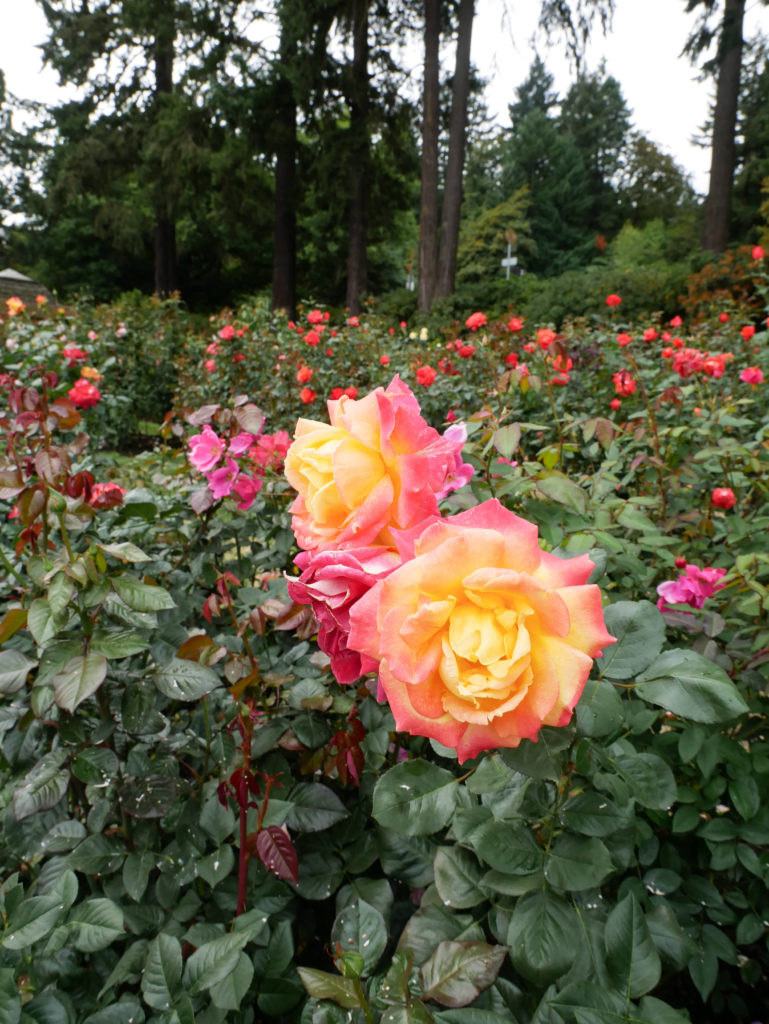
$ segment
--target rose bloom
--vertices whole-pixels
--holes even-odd
[[[394,549],[376,546],[339,551],[303,552],[294,560],[302,572],[299,578],[287,577],[289,596],[294,603],[311,605],[319,625],[318,646],[329,656],[331,668],[338,682],[344,685],[354,682],[363,674],[378,670],[377,661],[348,648],[349,614],[351,606],[370,589],[377,580],[384,577],[400,564],[400,557]]]
[[[707,375],[717,379],[723,376],[725,369],[725,355],[716,355],[710,356],[704,360],[702,368],[703,372]]]
[[[203,362],[204,369],[208,372],[212,374],[215,370],[216,364],[214,359],[209,359]]]
[[[486,749],[517,746],[523,738],[536,739],[542,725],[567,725],[597,655],[614,640],[605,629],[599,588],[586,583],[594,565],[586,555],[563,560],[538,548],[537,527],[512,513],[494,499],[452,517],[433,519],[395,537],[404,563],[370,589],[351,609],[348,646],[379,662],[379,698],[388,700],[398,730],[429,737],[455,750],[462,761]]]
[[[621,406],[621,401],[617,396],[611,400],[609,404],[611,409],[615,411],[619,410]]]
[[[126,493],[125,489],[115,482],[100,482],[94,484],[91,490],[90,497],[88,500],[88,504],[97,509],[108,509],[118,507],[123,504],[123,497]]]
[[[753,385],[762,383],[764,379],[763,372],[758,366],[751,366],[745,368],[739,375],[741,381]]]
[[[542,350],[549,348],[547,347],[556,339],[556,333],[554,330],[547,328],[542,328],[537,331],[537,339]]]
[[[379,357],[379,361],[381,365],[386,366],[390,363],[390,358],[388,354],[384,354]]]
[[[476,351],[476,347],[473,345],[461,345],[458,349],[458,353],[461,358],[469,358],[473,356]]]
[[[683,339],[679,337],[674,337],[672,340],[673,347],[679,349],[683,347]]]
[[[438,512],[438,496],[463,444],[444,437],[426,423],[411,390],[396,376],[386,389],[379,388],[357,401],[343,395],[337,402],[329,402],[330,424],[304,419],[298,421],[294,441],[286,456],[285,475],[298,494],[292,506],[292,524],[299,546],[305,549],[342,549],[375,545],[394,546],[391,528],[407,528]]]
[[[511,332],[515,332],[520,331],[524,329],[524,322],[522,318],[516,317],[512,317],[508,324],[508,328]]]
[[[68,360],[68,365],[71,367],[75,365],[77,361],[84,360],[87,358],[87,353],[78,347],[72,346],[68,346],[62,349],[62,357]]]
[[[632,336],[626,333],[621,333],[617,335],[617,340],[621,348],[632,342]]]
[[[487,324],[487,318],[483,312],[475,312],[468,317],[465,322],[466,327],[471,330],[474,331]]]
[[[101,394],[98,389],[84,378],[80,378],[68,392],[68,396],[75,406],[79,408],[88,408],[96,405],[101,400]]]
[[[718,318],[720,323],[727,323],[729,318],[727,313],[723,312],[721,313],[720,313]]]
[[[300,393],[300,397],[301,401],[305,404],[309,404],[315,401],[316,397],[316,393],[313,389],[309,388],[303,388]]]
[[[210,472],[219,461],[223,454],[227,445],[226,441],[218,436],[212,428],[206,424],[203,428],[202,433],[189,438],[188,443],[190,450],[188,457],[192,465],[201,472],[206,473]]]
[[[349,386],[344,390],[344,394],[351,399],[356,399],[358,394],[357,388],[353,386]]]
[[[103,378],[103,375],[94,367],[86,366],[81,368],[81,377],[94,382],[97,382]]]
[[[227,324],[220,329],[217,336],[223,341],[228,341],[235,337],[235,327],[231,324]]]
[[[13,296],[6,299],[6,305],[9,316],[14,316],[22,312],[26,307],[25,303],[18,297]]]
[[[615,307],[621,304],[622,300],[620,296],[616,294],[612,293],[606,297],[606,304],[611,307]]]
[[[355,327],[360,326],[359,317],[357,316],[350,316],[346,322],[347,326],[351,326]]]
[[[43,294],[38,294],[35,299],[37,306],[45,306],[47,303],[47,299]]]
[[[506,363],[514,368],[518,365],[519,361],[519,354],[515,352],[510,352],[505,358]]]
[[[344,389],[340,387],[336,387],[331,390],[329,397],[331,401],[336,401],[341,398],[344,393]]]
[[[314,330],[310,330],[304,335],[304,339],[306,343],[312,346],[317,346],[320,341],[320,336],[318,332]]]
[[[710,597],[719,590],[723,589],[725,584],[718,582],[726,573],[726,568],[701,568],[693,564],[688,564],[684,562],[685,572],[676,581],[666,581],[656,587],[659,597],[657,605],[661,611],[665,610],[668,604],[677,604],[684,603],[699,609],[703,607],[706,599]]]
[[[715,507],[726,510],[731,509],[736,503],[736,497],[732,489],[727,487],[714,488],[711,495],[711,502]]]
[[[614,373],[612,378],[615,386],[615,390],[617,394],[623,397],[628,397],[635,393],[637,389],[637,385],[633,377],[629,371],[623,369]]]
[[[296,374],[296,380],[300,383],[307,383],[312,378],[313,370],[308,365],[301,365]]]
[[[655,328],[651,327],[644,330],[643,335],[643,340],[647,341],[651,341],[656,339],[659,335]]]
[[[764,251],[762,246],[758,245],[753,247],[752,252],[752,260],[757,261],[764,259]]]
[[[429,387],[434,381],[437,375],[435,369],[434,369],[428,365],[419,367],[416,372],[416,378],[418,383],[424,387]]]
[[[681,326],[683,322],[681,316],[675,315],[670,321],[670,326],[677,328]]]
[[[322,323],[323,319],[324,319],[322,311],[316,309],[309,312],[307,316],[308,323],[312,325],[316,325]]]
[[[746,325],[741,328],[741,334],[744,340],[748,341],[754,336],[755,332],[755,327],[751,325]]]
[[[673,359],[674,351],[672,347],[666,347],[662,350],[661,354],[664,359]]]

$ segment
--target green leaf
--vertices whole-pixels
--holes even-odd
[[[15,979],[15,971],[11,968],[1,968],[0,973],[0,1024],[19,1024],[21,1017],[21,1002]]]
[[[447,846],[438,848],[434,863],[434,872],[436,888],[445,906],[463,909],[475,906],[483,900],[484,896],[478,885],[482,875],[482,870],[471,853],[457,846]]]
[[[152,819],[164,817],[176,800],[184,785],[178,778],[164,774],[148,774],[140,777],[124,776],[119,789],[121,806],[125,813],[137,818]]]
[[[587,497],[585,491],[575,482],[565,475],[555,470],[551,470],[545,475],[544,473],[537,478],[537,489],[550,499],[571,509],[580,514],[585,514]]]
[[[56,925],[61,915],[66,910],[66,903],[59,893],[53,892],[43,896],[24,899],[12,915],[2,941],[3,948],[10,950],[25,950],[49,934]]]
[[[155,1009],[164,1010],[171,1009],[174,1004],[174,998],[181,981],[183,966],[181,944],[175,936],[160,932],[150,943],[147,950],[145,965],[142,973],[141,988],[143,1000]]]
[[[642,909],[633,893],[628,893],[609,913],[605,928],[605,944],[609,969],[619,989],[630,998],[636,998],[651,991],[659,982],[661,974],[660,959],[646,923]]]
[[[155,858],[150,851],[143,851],[139,853],[132,852],[127,855],[123,864],[122,879],[127,894],[136,902],[140,901],[147,887],[150,873],[155,865]]]
[[[446,1019],[441,1015],[432,1015],[421,1001],[409,998],[406,1003],[388,1007],[380,1019],[379,1024],[435,1024],[440,1019]],[[510,1024],[511,1021],[507,1020],[499,1024]]]
[[[729,782],[729,795],[736,810],[745,821],[749,820],[757,815],[761,807],[761,796],[756,779],[752,776],[745,776]]]
[[[618,731],[623,726],[624,718],[623,703],[615,688],[607,679],[588,679],[576,708],[576,715],[578,731],[583,736],[602,737]]]
[[[565,974],[577,957],[578,948],[572,937],[579,932],[579,922],[573,907],[551,891],[544,889],[524,895],[516,904],[508,931],[508,943],[511,948],[511,959],[517,971],[529,980],[542,987]]]
[[[109,874],[119,870],[126,855],[126,851],[122,844],[116,839],[99,834],[87,836],[67,858],[67,864],[71,869],[82,872],[88,875]]]
[[[503,1015],[490,1010],[471,1007],[466,1007],[459,1010],[445,1010],[434,1014],[433,1018],[436,1024],[516,1024],[516,1020],[508,1014]]]
[[[415,964],[420,964],[427,960],[440,942],[446,940],[469,941],[484,941],[484,932],[471,915],[453,913],[441,903],[431,903],[423,901],[424,905],[411,916],[401,934],[397,945],[398,952],[407,953],[412,957]]]
[[[449,820],[456,806],[457,796],[456,780],[451,772],[421,759],[397,764],[378,780],[373,793],[373,816],[382,825],[397,832],[412,835],[429,835],[443,828]]]
[[[28,658],[19,651],[12,649],[0,651],[0,694],[11,694],[16,692],[24,686],[29,673],[38,663]]]
[[[238,1010],[250,987],[254,974],[254,965],[245,953],[241,951],[234,969],[213,987],[211,991],[211,998],[213,1005],[222,1010]],[[274,979],[281,981],[285,979]]]
[[[382,914],[372,905],[361,899],[356,899],[348,906],[343,908],[336,918],[332,927],[331,936],[332,948],[336,949],[341,947],[342,953],[355,952],[363,958],[363,974],[371,974],[384,951],[388,938],[386,925]]]
[[[87,1017],[82,1024],[142,1024],[145,1018],[143,1010],[137,1002],[122,1001],[106,1007]]]
[[[54,618],[58,618],[61,614],[71,603],[75,590],[72,580],[62,572],[54,577],[49,586],[47,597],[48,603]]]
[[[589,789],[568,800],[563,809],[564,821],[570,829],[583,835],[599,837],[610,836],[632,824],[632,813],[629,807],[620,808],[604,794]]]
[[[123,913],[120,907],[109,899],[97,897],[78,904],[72,912],[68,922],[74,947],[85,953],[95,952],[107,948],[117,939],[125,937]]]
[[[689,975],[703,1002],[707,1002],[718,980],[718,960],[713,950],[704,950],[690,960],[688,966]]]
[[[491,867],[503,872],[513,874],[527,874],[542,870],[543,866],[543,851],[530,830],[523,825],[507,823],[503,826],[495,819],[489,819],[477,827],[468,835],[466,840],[481,859]]]
[[[154,681],[158,690],[169,699],[189,702],[197,700],[222,684],[220,678],[212,668],[189,660],[173,658],[169,663],[158,668],[154,674]]]
[[[212,889],[232,873],[235,861],[233,850],[231,845],[227,844],[220,847],[212,853],[197,862],[196,869],[198,875],[204,879]]]
[[[130,542],[122,542],[107,544],[97,542],[95,546],[103,552],[121,561],[133,563],[142,562],[152,560],[142,549]]]
[[[360,1002],[356,994],[353,980],[311,968],[298,967],[297,971],[306,990],[309,995],[319,1000],[330,999],[343,1008],[352,1009],[359,1006]]]
[[[102,785],[114,780],[118,774],[119,762],[114,752],[105,747],[96,746],[87,748],[74,758],[71,766],[73,775],[83,783]]]
[[[106,659],[120,659],[128,657],[146,650],[150,644],[138,633],[129,629],[100,629],[95,629],[90,641],[89,647],[92,652],[103,655]]]
[[[110,582],[118,595],[124,603],[134,610],[140,612],[153,612],[176,607],[176,603],[168,592],[161,587],[143,583],[135,577],[128,574],[124,574],[111,578]]]
[[[241,951],[249,939],[248,933],[231,932],[203,944],[188,958],[184,971],[184,984],[190,995],[194,996],[205,990],[209,990],[220,982],[231,972],[236,969]]]
[[[545,876],[548,882],[556,888],[567,892],[578,891],[599,886],[614,869],[608,851],[599,838],[579,836],[566,833],[560,836],[553,844],[545,863]]]
[[[69,781],[69,770],[59,768],[66,757],[66,751],[58,749],[44,754],[26,776],[21,784],[14,790],[12,803],[14,816],[18,822],[39,812],[56,806],[65,795]]]
[[[291,791],[289,801],[292,805],[285,821],[289,827],[301,832],[315,832],[325,830],[348,816],[348,812],[339,798],[330,788],[320,783],[299,783]]]
[[[454,1008],[467,1006],[495,981],[507,953],[506,946],[493,946],[483,942],[442,941],[430,958],[421,966],[419,971],[424,997],[438,1002],[442,1005]]]
[[[724,670],[704,656],[693,650],[667,650],[637,678],[635,692],[641,698],[683,718],[702,723],[718,723],[728,721],[748,711],[748,706]]]
[[[658,755],[643,753],[619,754],[614,759],[614,766],[618,774],[629,786],[634,797],[645,807],[667,810],[676,801],[677,789],[675,779],[669,766]]]
[[[98,690],[106,677],[107,669],[107,660],[101,654],[90,653],[74,657],[65,666],[63,670],[55,675],[52,680],[56,704],[64,710],[72,712],[85,700]]]
[[[659,609],[652,603],[645,601],[619,601],[604,608],[604,620],[608,631],[618,642],[606,648],[599,662],[600,673],[612,679],[622,680],[632,678],[651,664],[662,649],[665,639],[665,621]]]
[[[538,779],[548,779],[559,782],[562,772],[562,754],[569,746],[573,738],[573,730],[565,727],[557,728],[545,727],[540,730],[537,741],[525,739],[515,748],[506,748],[500,752],[506,764],[527,776]]]
[[[492,436],[492,442],[498,453],[507,460],[511,459],[520,442],[521,434],[521,427],[519,423],[513,423],[497,429]]]
[[[57,629],[53,613],[47,601],[41,597],[31,603],[28,612],[27,626],[35,641],[40,646],[44,646],[48,640],[55,636]]]

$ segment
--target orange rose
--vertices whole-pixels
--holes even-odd
[[[586,583],[594,565],[586,555],[564,560],[539,549],[536,526],[506,510],[498,501],[492,500],[447,519],[434,519],[396,537],[403,564],[369,590],[351,609],[348,647],[379,662],[380,692],[390,704],[398,729],[432,738],[456,750],[461,761],[485,749],[517,746],[522,738],[536,739],[542,725],[567,725],[590,672],[592,661],[614,639],[605,631],[599,587]]]
[[[378,388],[358,401],[345,394],[328,404],[330,424],[304,419],[298,421],[294,440],[285,459],[285,475],[298,494],[291,508],[297,542],[303,549],[341,549],[373,545],[394,546],[391,528],[409,528],[438,512],[438,496],[444,489],[447,473],[454,470],[462,442],[445,438],[425,422],[412,391],[396,376],[387,389]]]

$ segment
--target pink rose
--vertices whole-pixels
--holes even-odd
[[[226,457],[224,465],[207,474],[208,485],[215,499],[218,499],[229,496],[232,491],[238,476],[238,467],[236,462],[232,459]]]
[[[687,604],[694,608],[702,608],[706,600],[719,590],[724,588],[725,584],[717,582],[725,575],[727,570],[723,568],[701,568],[693,564],[686,564],[685,571],[677,580],[664,582],[656,587],[659,597],[657,605],[660,610],[664,610],[670,604]]]
[[[762,370],[756,366],[751,366],[745,368],[740,374],[740,381],[753,385],[762,383],[764,378]]]
[[[469,482],[474,473],[474,466],[462,462],[462,451],[467,438],[467,426],[461,422],[451,424],[444,432],[443,437],[456,445],[453,465],[449,466],[443,486],[437,496],[440,500],[453,490],[457,490]]]
[[[422,418],[418,402],[409,388],[396,376],[386,390],[379,388],[358,401],[345,395],[328,403],[330,424],[304,419],[298,421],[294,441],[286,455],[285,475],[298,494],[291,508],[297,543],[304,549],[347,549],[373,545],[394,546],[392,530],[407,528],[438,512],[438,494],[443,490],[448,472],[455,468],[457,444],[443,437]]]
[[[330,658],[332,671],[340,684],[352,683],[365,673],[377,670],[377,661],[348,648],[349,616],[351,606],[370,589],[377,580],[389,574],[401,561],[395,550],[381,547],[368,547],[343,551],[303,552],[294,560],[303,573],[299,578],[288,578],[288,594],[297,604],[310,604],[319,624],[318,642],[320,647]]]
[[[594,565],[586,555],[566,560],[539,550],[536,527],[492,500],[447,519],[436,518],[395,536],[403,564],[371,588],[351,609],[348,646],[379,662],[380,695],[389,701],[398,729],[430,737],[456,750],[461,761],[485,749],[517,746],[522,738],[536,739],[542,725],[567,725],[588,677],[593,661],[613,639],[605,629],[599,587],[586,583]]]
[[[221,457],[226,447],[226,441],[218,437],[209,425],[205,425],[201,434],[190,437],[188,442],[190,449],[189,460],[195,468],[201,472],[206,473],[213,469]]]

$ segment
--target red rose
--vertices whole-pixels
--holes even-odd
[[[732,508],[736,503],[736,497],[732,489],[727,487],[714,488],[711,495],[712,504],[717,508],[727,510]]]

